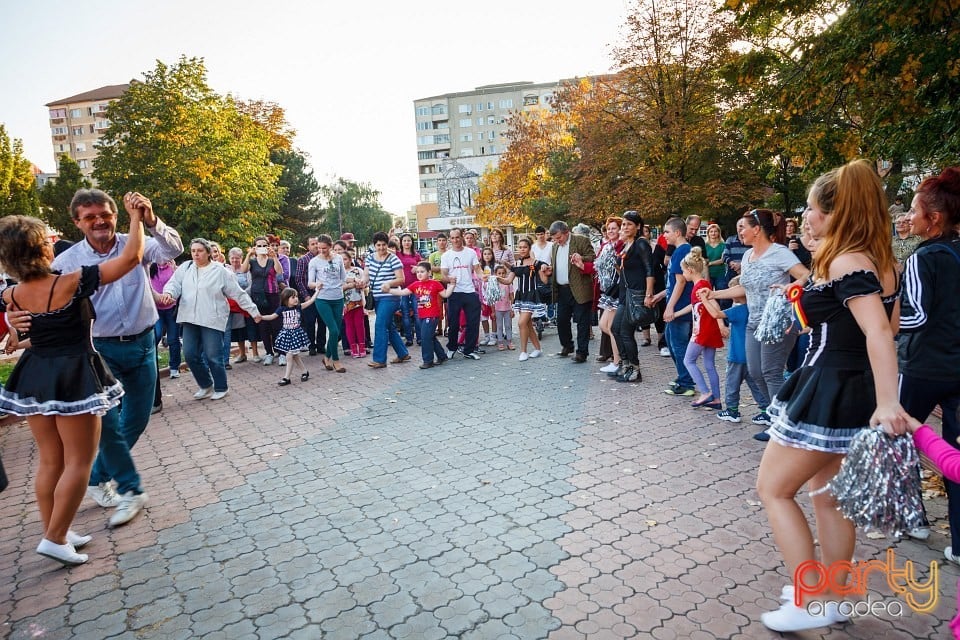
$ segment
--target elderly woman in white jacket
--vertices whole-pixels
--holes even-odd
[[[239,285],[234,275],[218,262],[211,261],[211,245],[206,239],[198,238],[191,241],[190,247],[192,260],[182,264],[164,287],[161,303],[168,304],[179,299],[177,322],[181,324],[184,356],[199,387],[193,398],[199,400],[209,398],[216,400],[223,398],[227,393],[227,376],[222,357],[222,348],[224,332],[230,312],[227,298],[233,299],[259,323],[260,312],[249,296]]]

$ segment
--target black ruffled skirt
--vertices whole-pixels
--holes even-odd
[[[876,408],[874,380],[870,369],[845,369],[819,366],[813,367],[799,368],[785,383],[766,411],[773,422],[768,431],[771,438],[784,445],[813,450],[841,454],[846,453],[854,436],[861,430],[869,427],[869,420]]]
[[[0,391],[0,410],[19,416],[42,415],[70,415],[89,414],[102,415],[120,404],[120,399],[124,394],[123,387],[114,377],[98,352],[84,351],[72,353],[48,353],[40,354],[29,348],[22,355],[4,387]]]

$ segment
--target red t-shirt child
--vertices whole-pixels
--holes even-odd
[[[418,317],[423,318],[439,318],[441,306],[439,294],[445,289],[445,285],[436,280],[429,279],[427,280],[418,280],[407,287],[416,297],[417,303]]]
[[[704,278],[694,284],[691,296],[692,308],[692,340],[697,344],[705,347],[718,348],[723,347],[723,341],[717,319],[711,316],[704,308],[697,294],[702,289],[711,290],[710,282]]]

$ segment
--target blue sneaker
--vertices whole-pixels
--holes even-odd
[[[738,410],[726,409],[728,410],[717,411],[716,417],[721,420],[736,423],[741,423],[741,416]]]
[[[767,411],[761,411],[760,413],[754,416],[751,420],[752,423],[758,425],[769,426],[772,424],[772,420],[766,412]]]

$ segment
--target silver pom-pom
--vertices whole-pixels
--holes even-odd
[[[887,535],[897,536],[924,525],[919,469],[919,455],[911,437],[891,437],[879,429],[864,429],[854,438],[838,473],[825,487],[810,495],[828,491],[832,493],[842,514],[857,526],[866,530],[876,530]]]
[[[776,344],[783,341],[793,324],[794,316],[793,308],[782,290],[778,290],[770,295],[764,307],[760,321],[755,331],[754,335],[757,341],[763,344]]]
[[[501,299],[501,291],[498,280],[492,276],[483,284],[483,297],[486,304],[492,306]]]

